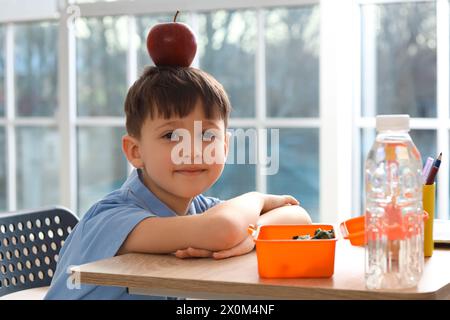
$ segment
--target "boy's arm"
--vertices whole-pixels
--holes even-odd
[[[288,205],[273,209],[259,217],[257,224],[259,225],[278,224],[311,224],[312,222],[308,213],[301,207],[297,205]],[[215,252],[194,248],[188,248],[184,250],[178,250],[175,255],[180,258],[203,257],[212,257],[216,259],[222,259],[234,256],[237,256],[245,254],[253,250],[254,246],[253,236],[248,236],[244,240],[232,248]]]
[[[312,220],[306,210],[301,207],[297,205],[293,205],[291,206],[287,206],[281,207],[274,209],[259,217],[258,222],[257,220],[257,225],[282,224],[311,224]]]
[[[295,199],[289,196],[270,196],[255,192],[250,192],[212,207],[203,214],[163,218],[155,217],[147,218],[138,223],[119,249],[117,255],[133,252],[152,253],[170,253],[180,249],[191,247],[213,251],[219,251],[233,247],[242,241],[247,235],[247,228],[249,224],[254,224],[261,213],[283,205],[287,203],[298,203]]]

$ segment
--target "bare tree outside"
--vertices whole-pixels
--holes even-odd
[[[413,117],[436,117],[436,6],[434,2],[426,3],[388,4],[373,6],[377,18],[376,35],[376,110],[377,114],[398,113],[405,113]],[[363,114],[365,114],[365,100],[363,96]]]
[[[414,2],[416,3],[384,4],[370,6],[371,14],[375,15],[375,26],[369,26],[375,30],[375,66],[375,111],[368,110],[368,97],[362,96],[362,116],[373,116],[372,111],[376,114],[408,114],[412,117],[425,118],[433,118],[437,116],[437,76],[436,53],[436,3]],[[436,130],[411,130],[410,135],[421,153],[423,162],[430,156],[435,158],[437,154],[436,143],[437,135]],[[361,129],[361,163],[363,164],[370,147],[368,143],[375,135],[375,129]],[[362,73],[370,71],[365,69],[368,56],[362,55],[363,64]],[[361,86],[371,85],[363,82]],[[363,187],[363,175],[361,175],[361,182]],[[362,19],[368,18],[363,14]],[[366,30],[362,30],[364,36]]]

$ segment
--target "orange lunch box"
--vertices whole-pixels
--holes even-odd
[[[252,235],[256,244],[256,249],[258,265],[258,270],[260,277],[267,278],[323,278],[330,277],[334,274],[335,247],[337,239],[322,239],[294,240],[292,236],[309,234],[312,238],[316,229],[320,228],[328,231],[334,228],[332,225],[322,224],[312,224],[310,225],[265,225],[255,229],[253,226],[249,227],[249,231]]]

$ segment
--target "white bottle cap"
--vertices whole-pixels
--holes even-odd
[[[405,114],[400,114],[396,115],[377,115],[376,118],[376,130],[379,131],[407,131],[407,133],[410,129],[409,121],[410,119],[409,115]]]

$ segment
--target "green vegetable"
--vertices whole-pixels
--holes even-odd
[[[293,240],[301,240],[320,239],[331,239],[335,238],[335,234],[333,229],[329,230],[329,231],[319,228],[315,230],[314,235],[312,238],[309,234],[305,235],[297,235],[292,237]]]

